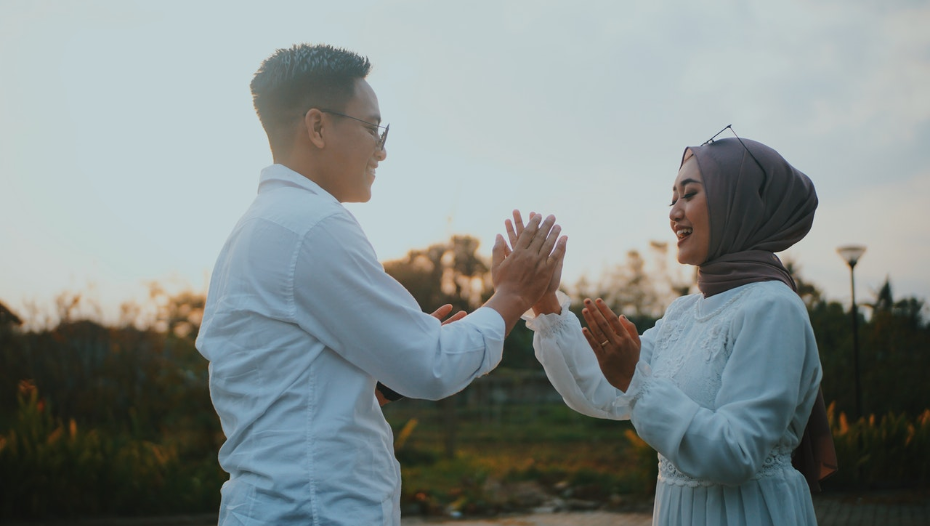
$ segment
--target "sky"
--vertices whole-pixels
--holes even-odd
[[[0,300],[21,314],[50,306],[63,291],[90,293],[111,318],[121,302],[144,297],[149,281],[204,291],[215,259],[230,229],[255,196],[260,169],[272,163],[267,141],[252,108],[248,84],[262,60],[278,49],[302,42],[332,44],[368,56],[374,66],[369,78],[391,133],[369,203],[347,205],[362,225],[382,262],[462,233],[480,238],[485,256],[512,209],[555,214],[569,240],[562,283],[596,279],[634,250],[646,252],[651,241],[675,242],[667,221],[671,190],[684,147],[701,143],[729,123],[741,135],[770,145],[813,180],[821,202],[810,235],[783,254],[832,300],[850,302],[850,270],[835,249],[855,243],[868,247],[855,270],[857,300],[868,301],[889,277],[895,294],[930,300],[930,228],[925,227],[930,191],[930,2],[905,0],[665,1],[500,1],[440,2],[417,0],[319,2],[303,0],[254,3],[106,0],[0,0]]]

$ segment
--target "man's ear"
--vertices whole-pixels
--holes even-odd
[[[306,113],[304,119],[305,129],[309,139],[318,149],[323,149],[325,145],[323,119],[323,114],[320,110],[313,108]]]

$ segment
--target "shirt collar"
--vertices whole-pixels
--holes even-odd
[[[275,164],[264,168],[261,172],[258,193],[261,193],[284,187],[295,187],[304,189],[314,194],[330,199],[335,203],[339,203],[337,199],[315,182],[283,165],[279,164]]]

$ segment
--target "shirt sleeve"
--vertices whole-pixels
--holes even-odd
[[[690,476],[725,484],[741,484],[761,469],[763,461],[785,433],[790,424],[800,424],[799,436],[807,417],[799,407],[806,406],[808,414],[820,379],[819,359],[813,333],[802,303],[777,296],[751,302],[743,312],[735,317],[730,334],[735,335],[731,354],[723,373],[715,410],[704,408],[692,400],[667,378],[646,379],[647,387],[633,409],[632,421],[639,435],[680,470]]]
[[[528,327],[535,332],[533,344],[537,359],[543,366],[550,381],[568,406],[579,413],[598,418],[621,420],[630,418],[632,407],[641,393],[643,376],[649,374],[649,364],[642,359],[651,351],[651,338],[643,334],[645,355],[641,352],[641,357],[630,385],[626,392],[617,389],[608,382],[601,371],[596,357],[582,334],[580,320],[569,310],[570,299],[560,292],[561,313],[557,314],[547,314],[534,317],[530,314],[524,316]]]
[[[492,370],[501,360],[505,328],[504,320],[494,309],[480,308],[459,321],[443,326],[439,320],[425,313],[406,289],[386,273],[357,222],[346,212],[327,217],[305,234],[298,244],[293,257],[293,282],[291,286],[291,312],[296,323],[346,360],[402,395],[413,398],[439,399],[460,391],[474,379]]]

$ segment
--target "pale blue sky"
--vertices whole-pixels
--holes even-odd
[[[896,294],[930,298],[930,229],[924,227],[930,183],[930,1],[835,1],[593,2],[273,1],[241,7],[229,2],[0,0],[0,299],[17,310],[30,301],[47,306],[61,290],[86,290],[90,284],[107,311],[143,292],[146,280],[166,280],[202,288],[225,236],[255,194],[259,170],[271,162],[267,142],[251,107],[248,84],[259,63],[276,49],[298,42],[330,43],[367,55],[375,66],[369,79],[392,131],[370,204],[350,205],[383,261],[463,232],[482,239],[485,254],[512,208],[556,213],[570,239],[564,281],[574,283],[583,273],[593,278],[651,240],[673,241],[667,219],[670,191],[683,147],[700,143],[730,122],[740,135],[768,143],[814,180],[821,202],[811,235],[787,253],[833,299],[849,301],[849,273],[834,248],[853,242],[869,247],[856,270],[858,298],[868,299],[890,274]]]

